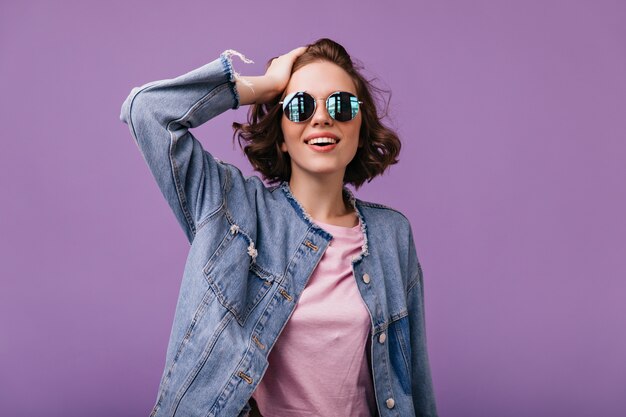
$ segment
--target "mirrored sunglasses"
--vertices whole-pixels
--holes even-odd
[[[317,100],[307,92],[299,91],[288,95],[278,103],[283,105],[283,111],[285,115],[290,121],[298,123],[306,121],[312,117],[315,112]],[[348,92],[338,91],[331,94],[325,101],[327,110],[330,116],[335,120],[342,122],[350,121],[356,117],[358,113],[361,102],[354,94]]]

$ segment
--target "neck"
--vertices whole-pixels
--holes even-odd
[[[299,175],[292,175],[289,184],[291,192],[309,215],[320,222],[329,223],[333,223],[352,215],[354,211],[350,204],[343,198],[343,172],[340,176],[336,175],[331,177],[318,177]]]

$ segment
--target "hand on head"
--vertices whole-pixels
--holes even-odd
[[[273,59],[266,71],[265,76],[269,80],[270,80],[277,90],[282,92],[286,87],[290,78],[292,66],[296,59],[306,51],[307,47],[304,46],[296,48],[285,54],[277,57]]]
[[[276,57],[271,60],[264,76],[239,76],[237,82],[238,89],[240,92],[240,104],[267,103],[282,93],[287,86],[291,75],[292,67],[296,59],[306,51],[308,47],[305,46],[294,49],[285,54]]]

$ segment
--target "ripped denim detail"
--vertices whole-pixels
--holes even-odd
[[[248,255],[251,257],[252,262],[255,262],[258,255],[258,251],[255,247],[255,243],[254,242],[249,235],[242,231],[240,227],[236,224],[232,223],[234,224],[231,225],[229,230],[231,234],[241,233],[246,239],[249,243],[247,250]]]

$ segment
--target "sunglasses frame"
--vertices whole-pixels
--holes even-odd
[[[306,91],[296,91],[286,96],[283,100],[277,103],[282,105],[282,112],[288,120],[294,123],[302,123],[306,122],[311,119],[315,113],[317,109],[317,101],[324,100],[326,110],[331,118],[336,121],[341,122],[348,122],[354,120],[358,114],[360,110],[363,102],[357,99],[359,98],[354,94],[347,91],[336,91],[332,93],[325,99],[321,98],[316,98]],[[336,119],[332,116],[328,110],[328,101],[333,95],[338,93],[347,93],[356,98],[358,105],[357,113],[354,117],[349,120],[345,121],[341,121]],[[287,116],[285,112],[287,107],[285,103],[291,102],[299,93],[306,94],[313,98],[314,102],[314,106],[312,114],[306,119],[299,121],[293,121]],[[284,100],[290,96],[289,100]]]

